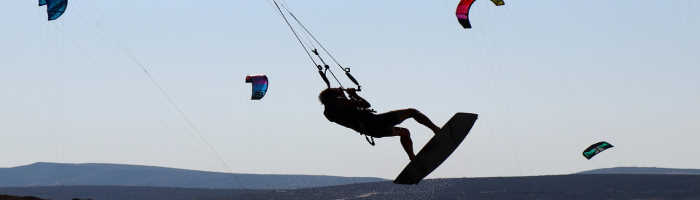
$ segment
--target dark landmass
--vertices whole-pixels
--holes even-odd
[[[579,174],[671,174],[692,175],[700,175],[700,169],[678,169],[664,168],[642,167],[617,167],[615,168],[610,168],[598,169],[580,172]]]
[[[0,168],[0,187],[58,186],[80,185],[129,186],[164,187],[178,188],[237,189],[292,189],[318,187],[381,181],[386,181],[385,179],[364,177],[350,177],[307,175],[279,175],[222,173],[159,167],[115,164],[70,164],[48,163],[35,163],[30,165],[8,168]]]
[[[0,200],[44,200],[36,197],[28,196],[20,197],[16,196],[4,195],[0,194]]]
[[[426,180],[417,185],[396,185],[389,181],[289,190],[235,190],[135,187],[93,186],[69,186],[6,188],[0,188],[0,193],[15,195],[29,195],[56,200],[76,198],[89,198],[97,200],[121,200],[125,199],[136,200],[189,200],[193,199],[204,200],[220,200],[243,199],[259,200],[268,199],[293,200],[360,199],[401,200],[413,200],[436,199],[444,200],[461,199],[534,199],[551,200],[623,199],[657,200],[670,199],[700,199],[700,175],[650,175],[628,174],[575,174],[569,175],[523,177],[483,178],[437,179]]]

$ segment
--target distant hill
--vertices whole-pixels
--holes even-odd
[[[0,200],[44,200],[39,198],[38,198],[30,196],[20,197],[16,196],[4,195],[0,194]]]
[[[346,177],[311,175],[276,175],[254,174],[234,174],[147,166],[112,164],[73,164],[41,163],[9,168],[0,168],[0,187],[52,186],[91,185],[168,187],[191,188],[229,189],[233,188],[242,189],[289,189],[327,186],[382,181],[385,179],[365,177]]]
[[[700,175],[700,169],[683,169],[661,168],[639,167],[618,167],[614,168],[610,168],[598,169],[580,172],[577,174],[664,174],[671,175],[669,174],[688,175]]]
[[[692,199],[700,199],[700,175],[645,175],[623,174],[576,174],[569,175],[522,177],[477,178],[441,179],[432,179],[426,180],[417,185],[396,185],[389,181],[289,190],[240,190],[130,187],[100,186],[66,186],[10,188],[0,188],[0,194],[29,195],[47,199],[89,198],[97,200],[193,200],[229,200],[233,199],[262,200],[274,199],[279,200],[317,200],[340,199],[405,200],[459,200],[463,199],[478,200],[521,199],[637,199],[641,200]]]

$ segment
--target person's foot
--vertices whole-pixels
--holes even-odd
[[[409,155],[409,158],[411,161],[415,160],[416,156],[414,155]]]

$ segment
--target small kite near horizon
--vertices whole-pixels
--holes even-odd
[[[601,141],[590,146],[583,151],[583,156],[589,160],[595,156],[596,155],[607,149],[614,147],[614,146],[607,142],[603,141]]]

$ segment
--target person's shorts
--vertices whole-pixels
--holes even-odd
[[[366,132],[363,134],[377,138],[392,136],[394,136],[393,130],[395,126],[399,124],[403,121],[397,112],[389,112],[376,115],[372,114],[365,123]]]

